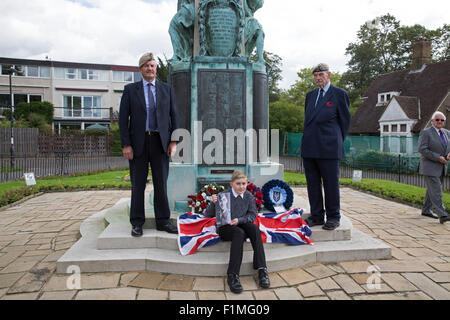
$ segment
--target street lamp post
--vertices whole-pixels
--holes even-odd
[[[12,75],[15,74],[21,74],[21,71],[16,69],[15,67],[11,67],[9,70],[9,80],[10,94],[11,114],[11,136],[10,157],[10,165],[11,169],[15,169],[14,154],[14,129],[13,131],[14,125],[14,107],[12,89]]]

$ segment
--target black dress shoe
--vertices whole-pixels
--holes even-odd
[[[228,274],[227,281],[231,292],[236,293],[241,293],[243,290],[242,286],[240,282],[239,276],[236,274]]]
[[[335,230],[336,228],[340,226],[340,222],[338,221],[332,221],[334,220],[328,221],[328,219],[324,225],[323,225],[322,229],[327,230]]]
[[[309,217],[304,221],[307,223],[309,227],[312,227],[318,225],[323,225],[324,223],[324,221],[322,220],[320,221],[314,220],[311,216]]]
[[[259,283],[260,287],[265,288],[269,288],[270,286],[270,282],[268,273],[267,268],[260,268],[259,270],[258,268]]]
[[[177,227],[173,226],[170,222],[165,223],[167,224],[157,226],[156,229],[159,231],[165,231],[172,234],[178,234],[178,230]]]
[[[440,223],[443,224],[448,221],[450,221],[450,217],[448,216],[443,216],[445,217],[440,217],[439,220]]]
[[[134,237],[141,237],[143,235],[143,231],[142,227],[132,227],[131,235]]]
[[[423,211],[421,215],[423,216],[430,217],[434,219],[438,219],[439,217],[435,214],[433,212],[425,213]]]

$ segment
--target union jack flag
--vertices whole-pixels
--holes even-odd
[[[310,238],[312,231],[301,217],[303,210],[295,208],[283,213],[262,213],[258,214],[255,224],[259,226],[263,242],[268,243],[277,242],[293,245],[314,244]],[[215,224],[216,218],[208,218],[200,214],[186,213],[178,217],[178,243],[181,255],[189,255],[194,253],[201,248],[215,244],[220,241],[220,237],[216,232]]]

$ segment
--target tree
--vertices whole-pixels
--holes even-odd
[[[278,129],[280,132],[280,134],[287,132],[293,132],[298,133],[303,131],[304,117],[304,110],[300,106],[296,104],[285,100],[284,102],[282,98],[279,101],[271,103],[269,111],[270,115],[270,129]]]
[[[434,45],[434,57],[436,61],[440,61],[449,60],[450,58],[450,25],[446,24],[442,27],[437,29],[436,32],[435,36],[431,40]]]
[[[441,28],[434,30],[429,30],[420,25],[408,26],[401,26],[399,21],[393,15],[387,14],[386,15],[378,17],[362,25],[357,34],[357,41],[349,44],[346,49],[346,55],[350,55],[350,59],[347,64],[349,68],[342,76],[342,83],[348,88],[350,99],[354,100],[361,96],[370,85],[375,78],[381,74],[409,68],[412,61],[413,48],[414,42],[421,38],[426,38],[432,40],[432,57],[433,61],[438,61],[445,60],[449,55],[449,26],[445,25]]]
[[[157,77],[159,80],[167,83],[168,81],[169,75],[169,71],[170,65],[166,56],[164,55],[165,62],[159,57],[157,57]]]
[[[283,79],[281,75],[282,71],[281,66],[282,68],[282,58],[276,54],[265,51],[263,53],[264,60],[267,62],[268,76],[269,98],[269,102],[274,102],[279,101],[282,90],[278,86],[280,81]],[[250,61],[255,62],[258,60],[256,53],[252,53],[254,54],[250,57]]]

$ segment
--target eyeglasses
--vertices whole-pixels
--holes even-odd
[[[447,120],[443,119],[434,119],[434,121],[439,122],[444,122]]]

